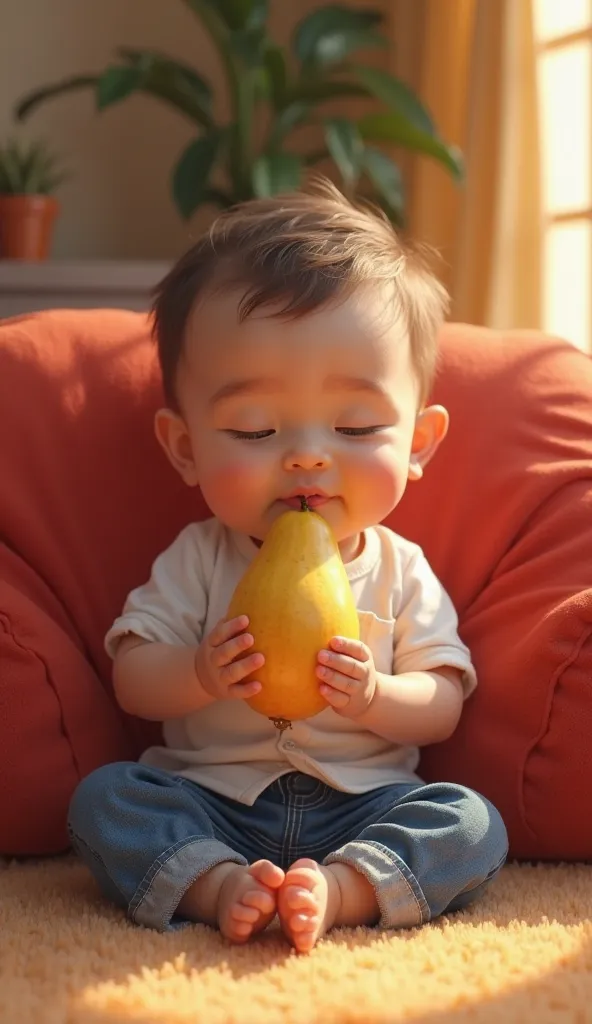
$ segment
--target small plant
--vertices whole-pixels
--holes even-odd
[[[45,143],[39,141],[28,144],[12,139],[0,148],[0,195],[51,195],[64,178],[64,173],[57,168],[56,158],[52,154]]]
[[[97,74],[77,75],[36,90],[23,98],[15,111],[20,120],[49,98],[81,89],[92,89],[100,112],[136,93],[145,93],[169,105],[195,125],[196,135],[180,155],[172,176],[172,197],[182,217],[188,219],[203,202],[225,207],[253,196],[266,196],[299,186],[308,169],[328,157],[340,173],[342,190],[349,195],[362,194],[380,204],[394,221],[403,221],[405,203],[400,169],[380,145],[399,146],[438,160],[457,180],[463,175],[460,152],[441,138],[426,108],[403,82],[384,71],[355,61],[356,52],[389,45],[387,37],[378,30],[383,15],[377,11],[334,3],[318,8],[302,18],[295,28],[288,53],[274,41],[268,29],[269,0],[182,0],[201,22],[217,50],[225,75],[231,114],[223,124],[215,119],[213,87],[196,69],[158,51],[119,47],[115,61]],[[351,98],[368,102],[358,120],[327,113],[326,103]],[[306,152],[294,143],[294,135],[301,127],[315,125],[321,144]]]

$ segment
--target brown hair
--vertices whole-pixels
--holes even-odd
[[[393,283],[395,312],[404,318],[409,333],[413,363],[418,379],[422,404],[430,391],[437,359],[437,335],[447,311],[448,295],[430,268],[426,249],[403,240],[380,211],[353,206],[329,181],[320,180],[308,190],[243,202],[218,216],[208,231],[182,256],[155,290],[152,312],[166,400],[175,408],[177,370],[181,358],[188,319],[197,302],[207,293],[240,286],[245,290],[239,305],[239,318],[243,320],[258,307],[275,306],[273,315],[299,318],[366,282]]]

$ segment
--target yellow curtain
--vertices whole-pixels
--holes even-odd
[[[394,44],[393,70],[411,84],[427,104],[444,138],[459,145],[465,155],[467,171],[465,184],[458,189],[443,169],[425,158],[406,159],[409,185],[409,229],[413,235],[436,246],[443,258],[442,275],[452,294],[452,315],[455,319],[498,327],[539,327],[541,316],[541,230],[536,72],[531,0],[408,0],[397,0],[389,6]]]

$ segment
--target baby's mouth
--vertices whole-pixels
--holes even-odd
[[[306,502],[309,508],[313,509],[321,506],[325,504],[330,500],[329,496],[321,494],[308,494],[304,495],[294,495],[281,499],[284,504],[288,505],[289,508],[300,510],[302,506],[302,497],[306,497]]]

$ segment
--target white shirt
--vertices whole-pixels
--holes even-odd
[[[295,770],[307,773],[340,790],[357,794],[397,782],[420,782],[415,772],[420,756],[417,747],[398,746],[327,708],[310,719],[295,722],[281,734],[268,719],[250,708],[243,700],[231,699],[211,704],[183,718],[165,721],[163,728],[165,746],[151,747],[141,756],[141,762],[184,776],[215,792],[250,805],[265,788],[282,774]],[[474,690],[476,679],[469,652],[457,634],[458,619],[450,599],[434,574],[420,548],[381,525],[365,530],[362,554],[345,566],[359,614],[361,640],[371,649],[377,671],[389,674],[454,667],[461,671],[465,698]],[[154,563],[150,580],[129,594],[123,612],[106,635],[106,648],[113,658],[120,636],[131,632],[149,641],[194,646],[225,616],[234,589],[258,550],[252,539],[225,528],[217,519],[189,524]]]

